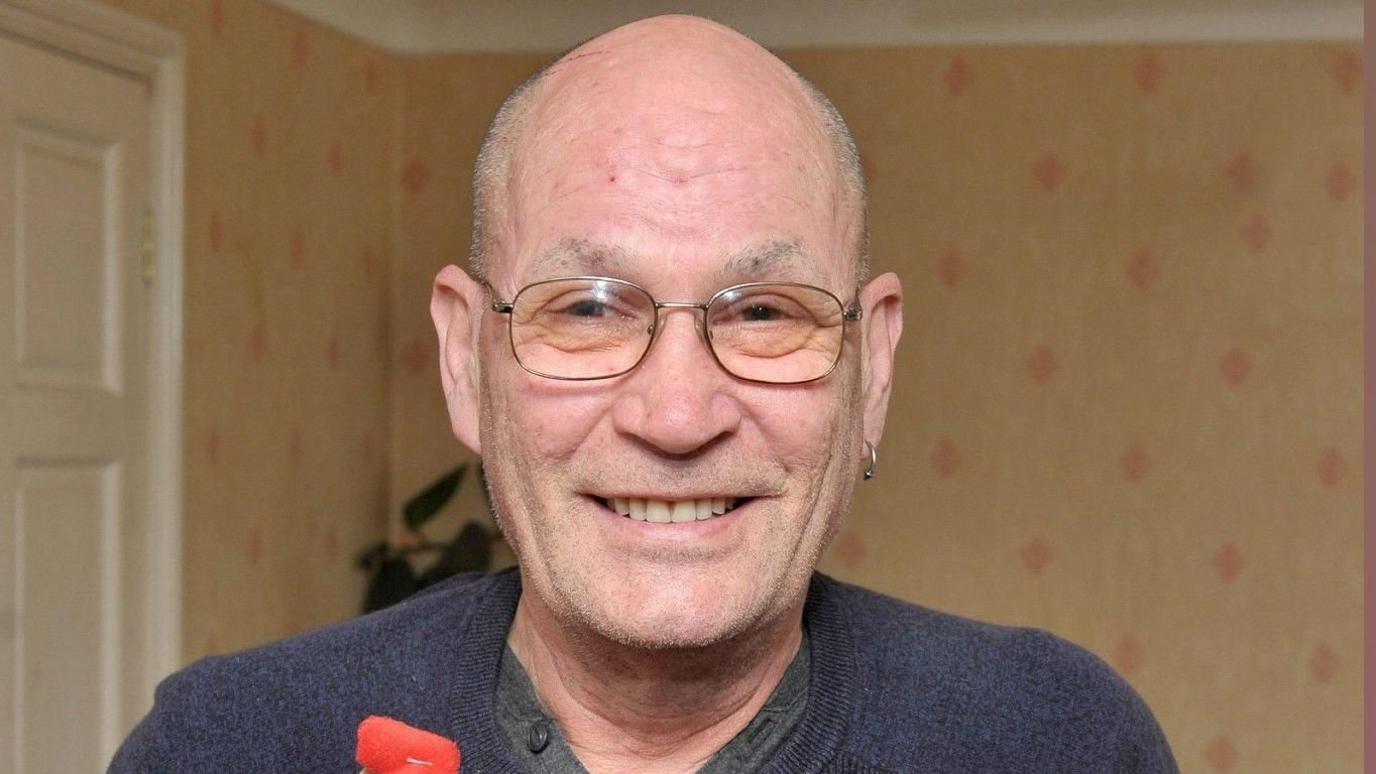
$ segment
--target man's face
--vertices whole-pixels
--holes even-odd
[[[798,606],[811,571],[848,507],[861,447],[860,330],[848,323],[842,360],[831,375],[817,382],[782,387],[735,380],[715,363],[699,330],[700,312],[668,311],[654,347],[637,369],[621,377],[589,382],[559,381],[528,374],[512,358],[504,317],[484,313],[479,340],[482,454],[496,511],[518,555],[526,586],[553,615],[624,643],[648,648],[716,643],[775,620]],[[534,111],[512,172],[506,225],[489,276],[498,299],[509,300],[529,282],[588,273],[637,282],[660,300],[703,302],[725,285],[773,279],[823,286],[849,304],[856,293],[854,254],[856,220],[838,180],[829,148],[788,82],[777,71],[714,89],[672,82],[646,83],[633,66],[602,62],[595,77],[556,82]],[[662,524],[626,518],[610,507],[618,497],[668,503],[722,498],[736,502],[734,510],[707,520]]]

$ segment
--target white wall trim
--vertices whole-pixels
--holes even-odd
[[[183,339],[183,272],[185,61],[184,44],[180,35],[90,0],[0,0],[0,31],[147,79],[151,89],[150,202],[155,214],[156,282],[150,325],[149,529],[148,552],[141,582],[146,608],[144,660],[140,667],[146,703],[150,704],[157,682],[182,664],[182,639]]]
[[[581,0],[575,3],[544,0],[386,0],[267,0],[396,54],[432,54],[488,51],[555,52],[632,19],[686,8],[728,24],[773,48],[985,44],[1014,45],[1314,40],[1361,40],[1364,5],[1358,0],[1156,0],[1146,3],[1117,0],[895,0],[792,0],[786,3],[737,0],[700,0],[689,4],[659,0]]]

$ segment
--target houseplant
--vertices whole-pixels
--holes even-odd
[[[363,606],[364,613],[382,609],[402,600],[423,589],[458,573],[491,570],[494,543],[501,535],[477,519],[466,520],[448,541],[435,542],[426,535],[425,526],[439,514],[459,490],[471,464],[463,463],[448,471],[407,501],[403,509],[403,539],[378,541],[360,553],[357,560],[359,567],[371,575]],[[485,499],[486,491],[479,463],[476,475]]]

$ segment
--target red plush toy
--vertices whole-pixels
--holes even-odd
[[[394,719],[371,715],[358,726],[356,759],[368,774],[459,774],[461,757],[458,747],[453,741],[432,733],[412,727]]]

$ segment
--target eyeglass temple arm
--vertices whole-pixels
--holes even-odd
[[[489,282],[485,279],[479,279],[478,282],[489,295],[493,297],[490,303],[490,307],[493,312],[503,314],[510,314],[514,308],[514,303],[502,301],[495,298],[495,291]]]

